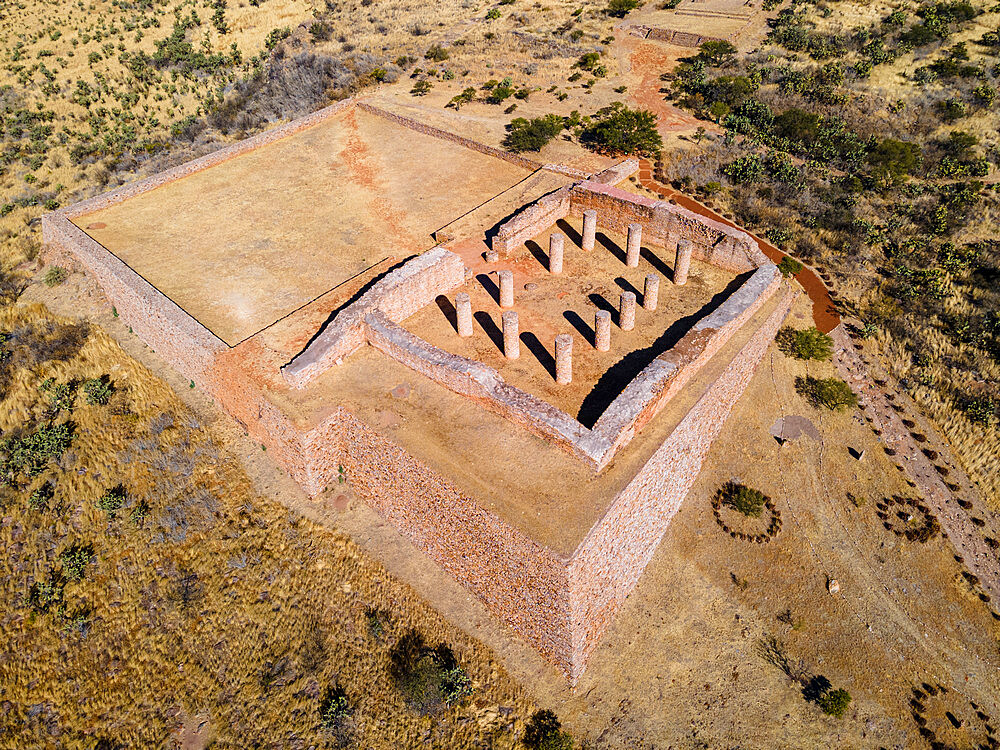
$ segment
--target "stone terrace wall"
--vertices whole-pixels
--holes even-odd
[[[381,311],[388,319],[397,322],[405,319],[443,294],[465,282],[465,266],[459,256],[439,246],[419,255],[389,273],[375,284],[357,300],[336,312],[326,327],[298,354],[281,370],[287,384],[302,389],[310,381],[364,344],[366,340],[365,316],[375,310]]]
[[[634,587],[657,547],[670,521],[694,483],[711,446],[736,403],[742,395],[763,355],[789,311],[796,294],[788,288],[776,309],[737,354],[725,370],[611,505],[603,517],[590,531],[575,552],[570,565],[571,606],[573,635],[571,680],[575,682],[583,672],[589,657],[619,607]]]
[[[513,250],[529,239],[536,236],[559,220],[566,217],[570,210],[570,187],[564,187],[541,197],[526,207],[500,226],[497,233],[492,240],[492,249],[497,251],[501,257],[506,257]]]
[[[593,433],[609,446],[605,461],[609,460],[639,432],[730,339],[778,288],[781,282],[781,275],[772,263],[759,269],[712,313],[696,323],[692,328],[676,345],[659,356],[625,387],[594,425]]]
[[[345,411],[337,427],[344,444],[343,461],[353,488],[385,518],[487,605],[497,616],[540,651],[547,660],[569,675],[571,658],[567,561],[507,524],[451,485],[448,481]]]
[[[56,212],[42,217],[43,241],[48,250],[72,258],[96,279],[118,314],[145,342],[189,379],[200,382],[217,354],[228,349],[227,345],[128,266],[72,223],[64,214]]]
[[[570,191],[570,216],[581,216],[584,210],[593,209],[597,211],[598,228],[604,227],[624,235],[627,231],[628,224],[637,222],[643,225],[643,242],[673,249],[680,238],[692,241],[694,257],[735,273],[751,271],[769,261],[752,238],[745,233],[676,205],[642,196],[611,186],[589,181],[574,184]]]
[[[504,160],[529,170],[534,171],[543,168],[542,164],[517,154],[483,144],[473,140],[429,125],[411,118],[396,114],[359,100],[357,107],[365,111],[396,123],[415,131],[453,142],[472,150]]]

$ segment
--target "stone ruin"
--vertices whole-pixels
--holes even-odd
[[[605,629],[635,584],[696,477],[716,437],[786,315],[795,293],[749,235],[671,204],[616,187],[639,167],[630,159],[592,176],[554,165],[537,164],[350,100],[207,157],[42,217],[47,259],[81,269],[94,278],[124,321],[165,360],[217,400],[312,497],[345,474],[359,495],[575,683]],[[498,225],[481,227],[478,237],[454,236],[395,265],[375,265],[367,277],[340,286],[234,346],[223,341],[84,230],[86,217],[279,140],[359,106],[399,124],[402,139],[411,130],[501,159],[520,159],[525,169],[559,176],[566,183],[531,200]],[[588,336],[567,326],[542,345],[553,354],[549,388],[581,387],[580,357],[615,359],[633,327],[650,324],[669,304],[664,295],[684,292],[694,263],[708,264],[733,276],[724,298],[696,319],[670,347],[652,357],[632,380],[616,384],[617,394],[591,425],[553,404],[529,384],[508,382],[507,370],[524,364],[524,293],[515,288],[514,274],[543,274],[557,284],[569,274],[586,274],[607,232],[626,238],[621,267],[642,274],[642,290],[621,290],[615,309],[594,309]],[[552,506],[550,524],[573,526],[577,534],[554,541],[510,510],[541,515],[537,508],[515,506],[519,477],[526,498],[548,491],[573,498]],[[513,444],[512,454],[493,457],[442,430],[435,411],[456,415],[492,445]],[[377,388],[406,372],[427,401],[385,408]],[[481,314],[501,317],[496,365],[450,351],[473,343],[488,347]],[[437,345],[414,332],[416,318],[445,316],[435,303],[455,309],[446,345]],[[497,285],[494,308],[473,310],[473,298],[485,299],[469,266],[475,261]],[[538,237],[547,247],[544,262],[533,264],[524,247]],[[484,489],[495,472],[504,472],[503,500]],[[522,461],[544,474],[532,477],[507,464]],[[570,240],[571,223],[583,221],[579,238]]]

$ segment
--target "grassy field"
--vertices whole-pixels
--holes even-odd
[[[222,452],[167,386],[123,353],[104,332],[54,318],[38,305],[0,313],[0,330],[7,332],[2,367],[4,402],[1,428],[8,458],[3,462],[0,598],[7,603],[0,624],[0,682],[5,686],[0,714],[0,747],[158,747],[182,724],[204,716],[214,747],[282,747],[339,744],[377,748],[426,741],[442,747],[512,746],[531,705],[484,648],[446,624],[410,590],[392,579],[343,535],[314,525],[255,495],[237,462]],[[430,646],[450,644],[472,694],[453,704],[415,706],[392,673],[390,652],[409,630],[416,629]],[[334,733],[323,728],[321,709],[327,691],[339,686],[346,695],[348,711]],[[103,378],[111,386],[107,403],[91,403],[89,380]],[[55,386],[74,382],[73,390],[39,387],[50,377]]]
[[[996,289],[1000,259],[995,233],[1000,214],[995,174],[1000,153],[996,53],[1000,8],[993,3],[805,2],[782,9],[765,46],[747,53],[698,54],[670,76],[673,96],[681,105],[726,129],[701,135],[686,149],[665,155],[661,175],[679,187],[699,193],[791,253],[828,272],[847,313],[856,319],[867,348],[877,353],[946,436],[992,506],[1000,509],[1000,302]]]
[[[163,746],[264,747],[363,746],[514,747],[533,706],[486,649],[455,629],[347,539],[256,496],[238,463],[219,446],[163,382],[130,358],[101,330],[55,317],[40,306],[11,305],[33,272],[40,241],[36,217],[51,209],[320,106],[369,84],[397,79],[437,39],[449,44],[460,21],[475,45],[521,25],[517,18],[485,19],[488,6],[470,3],[457,10],[416,2],[315,3],[304,0],[217,2],[25,2],[0,9],[0,130],[4,146],[0,169],[0,342],[0,438],[2,450],[0,599],[6,604],[0,622],[1,746],[102,748]],[[559,2],[539,15],[550,27],[563,24],[575,6]],[[400,642],[409,644],[417,676],[400,668]],[[446,76],[443,66],[414,76]],[[414,651],[414,631],[426,644]]]

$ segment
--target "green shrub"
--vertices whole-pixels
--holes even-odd
[[[443,643],[432,649],[426,645],[422,635],[414,628],[403,635],[390,652],[390,672],[396,684],[411,705],[425,713],[431,713],[443,704],[454,705],[472,693],[471,680],[458,663],[451,648]]]
[[[611,155],[635,155],[647,157],[656,157],[662,149],[662,139],[656,127],[656,116],[647,110],[631,109],[620,102],[616,102],[598,111],[580,133],[580,142],[585,146],[600,153]]]
[[[514,152],[531,151],[538,151],[565,129],[565,119],[558,115],[551,114],[541,117],[529,119],[522,118],[516,118],[507,125],[507,135],[504,140],[503,145],[509,150]]]
[[[821,406],[833,410],[840,410],[846,407],[854,408],[857,404],[857,398],[846,382],[838,378],[818,379],[812,376],[796,377],[795,385],[796,391],[817,407]]]
[[[747,517],[759,518],[763,511],[768,497],[761,492],[748,486],[733,482],[727,482],[719,491],[721,502]]]
[[[838,689],[828,690],[819,696],[815,701],[823,711],[825,713],[840,718],[845,714],[851,701],[851,697],[848,691],[839,687]]]
[[[573,744],[571,736],[561,729],[561,722],[551,710],[539,710],[532,716],[527,725],[523,739],[523,744],[531,750],[571,750]]]
[[[99,378],[92,378],[83,382],[83,389],[88,405],[107,405],[109,402],[113,393],[113,388],[106,376]]]
[[[500,18],[502,14],[500,10],[496,8],[492,8],[487,12],[485,16],[486,20],[494,20]]]
[[[62,603],[66,581],[61,572],[50,571],[47,578],[41,581],[36,581],[30,588],[27,602],[29,607],[36,613],[43,614],[49,611],[53,605],[58,605]]]
[[[424,57],[429,60],[440,62],[449,59],[450,53],[441,44],[434,44],[426,51]]]
[[[58,410],[70,411],[73,409],[77,387],[77,383],[72,381],[59,384],[56,383],[54,378],[46,378],[39,386],[39,391],[45,395],[50,404],[53,409]]]
[[[29,497],[28,504],[29,508],[33,510],[45,510],[54,497],[54,489],[51,482],[46,482],[34,490]]]
[[[0,474],[6,484],[15,484],[18,474],[23,474],[29,477],[37,476],[45,469],[51,459],[59,459],[69,446],[73,438],[73,425],[69,422],[56,425],[44,425],[29,435],[9,437],[0,444],[0,453],[3,457],[0,461]]]
[[[639,4],[639,0],[609,0],[606,11],[611,16],[620,18],[625,16],[631,11],[637,8]]]
[[[324,22],[319,21],[312,23],[309,27],[309,32],[314,41],[328,41],[332,36],[332,27]]]
[[[341,728],[351,712],[351,708],[346,693],[340,686],[335,684],[326,690],[321,700],[319,708],[321,725],[328,731],[334,731]]]
[[[60,555],[60,559],[63,572],[68,579],[72,581],[78,581],[83,578],[86,568],[94,554],[93,548],[91,544],[83,545],[76,543],[64,550]]]
[[[69,275],[67,269],[59,266],[50,266],[43,277],[43,283],[49,287],[54,287],[59,285],[64,282]]]
[[[786,277],[797,275],[803,268],[802,264],[790,256],[785,256],[777,266],[782,275]]]
[[[427,94],[431,90],[432,86],[431,82],[427,80],[420,80],[415,82],[410,91],[411,94],[415,96],[422,96]]]
[[[818,331],[814,326],[803,330],[798,330],[788,327],[780,329],[776,338],[776,342],[780,350],[787,355],[799,359],[824,361],[831,358],[833,341],[831,337]]]
[[[119,485],[105,491],[97,502],[97,507],[106,512],[109,517],[114,517],[117,511],[125,505],[127,494],[123,485]]]

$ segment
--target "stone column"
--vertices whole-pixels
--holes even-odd
[[[584,251],[592,251],[595,245],[597,214],[595,210],[585,210],[583,213],[583,222],[582,241],[581,246]]]
[[[674,270],[674,276],[673,280],[676,285],[684,285],[687,280],[692,254],[693,247],[691,241],[682,239],[678,241],[677,245]]]
[[[555,357],[556,381],[558,384],[565,385],[571,383],[572,379],[572,335],[563,333],[555,336]]]
[[[500,300],[500,308],[512,308],[514,304],[513,272],[510,270],[500,270],[498,274],[499,278]]]
[[[463,337],[467,337],[471,336],[473,332],[471,302],[469,293],[464,292],[460,292],[456,294],[455,300],[457,317],[458,336]]]
[[[550,235],[549,250],[549,259],[548,263],[550,273],[557,274],[561,273],[563,269],[564,241],[566,239],[562,233],[554,233]]]
[[[655,311],[657,307],[659,283],[659,276],[655,274],[650,274],[645,277],[643,300],[643,307],[649,311]]]
[[[507,359],[514,360],[519,357],[519,335],[518,312],[510,310],[502,313],[502,325],[504,354]]]
[[[636,302],[636,295],[632,292],[627,291],[622,293],[620,297],[619,318],[619,324],[621,329],[625,331],[629,331],[633,329],[635,324]]]
[[[633,268],[638,266],[640,256],[642,229],[641,224],[633,223],[628,225],[626,260],[626,265]]]
[[[605,352],[610,350],[611,322],[611,314],[605,310],[600,310],[595,313],[595,349]]]

